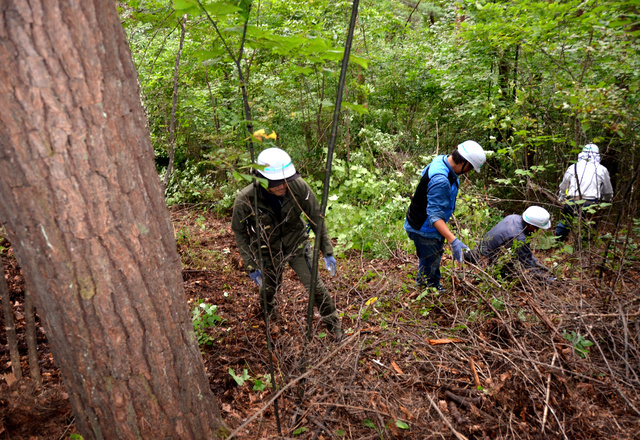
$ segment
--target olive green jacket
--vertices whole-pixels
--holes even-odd
[[[327,232],[326,221],[319,234],[318,227],[320,216],[320,205],[309,185],[300,177],[289,182],[287,191],[282,199],[281,215],[279,221],[271,204],[266,198],[266,190],[258,185],[258,208],[261,233],[262,257],[266,260],[283,260],[292,253],[308,239],[306,228],[307,222],[316,235],[321,237],[320,249],[325,257],[333,254],[333,248]],[[255,186],[251,184],[240,191],[236,197],[233,210],[232,227],[240,254],[248,271],[255,271],[258,267],[257,236],[255,230],[255,218],[253,214]]]

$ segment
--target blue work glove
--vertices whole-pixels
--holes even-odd
[[[254,281],[260,288],[262,285],[262,281],[263,283],[261,270],[258,269],[250,273],[249,275],[252,281]]]
[[[332,277],[336,275],[337,269],[337,263],[336,259],[332,256],[326,256],[328,257],[324,257],[324,259],[327,269]]]
[[[452,254],[455,260],[459,262],[463,262],[463,249],[470,250],[470,248],[458,239],[457,238],[451,243],[452,253]]]

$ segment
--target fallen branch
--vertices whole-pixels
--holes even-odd
[[[545,396],[545,405],[543,413],[542,427],[541,430],[544,434],[547,416],[549,408],[550,388],[551,382],[551,378],[552,374],[548,372],[547,380],[547,384]],[[551,364],[553,366],[557,357],[557,353],[554,353]]]
[[[360,333],[357,330],[351,337],[345,339],[343,343],[330,353],[320,362],[316,366],[298,377],[280,389],[267,403],[232,432],[230,434],[227,438],[227,440],[231,440],[233,438],[251,422],[266,410],[270,406],[286,391],[302,380],[309,376],[317,370],[317,368],[321,366],[327,362],[345,346],[353,340]]]
[[[473,359],[473,357],[469,357],[468,361],[470,366],[471,371],[473,376],[474,382],[476,389],[480,389],[482,386],[479,379],[478,374],[475,367],[475,363]]]
[[[458,440],[468,440],[468,438],[457,431],[453,426],[447,417],[446,417],[435,403],[429,394],[426,394],[427,399],[429,400],[430,404],[440,416],[441,418],[453,433]]]

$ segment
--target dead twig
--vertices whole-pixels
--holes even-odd
[[[473,376],[474,384],[476,388],[476,389],[480,389],[482,386],[479,379],[478,374],[475,367],[475,363],[473,357],[469,357],[468,361]]]
[[[437,406],[429,394],[425,395],[429,401],[432,408],[438,413],[441,418],[453,433],[458,440],[468,440],[468,438],[462,434],[457,431],[449,420],[442,412],[438,406]]]
[[[543,417],[541,430],[544,434],[549,405],[550,392],[551,378],[552,374],[548,372],[547,381],[547,385],[545,397],[545,407],[543,413]],[[551,364],[552,368],[553,367],[558,353],[554,353]]]

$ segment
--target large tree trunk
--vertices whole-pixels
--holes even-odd
[[[141,105],[136,76],[114,2],[101,0],[3,0],[0,4],[0,213],[19,262],[34,289],[35,298],[53,353],[69,391],[78,427],[85,439],[103,438],[204,439],[218,436],[222,424],[195,339],[183,291],[180,267],[173,231],[163,197]]]

